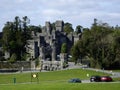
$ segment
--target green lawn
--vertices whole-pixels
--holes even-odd
[[[120,70],[111,70],[114,72],[120,72]]]
[[[115,90],[119,90],[120,86],[120,83],[77,83],[79,84],[75,83],[66,83],[68,82],[64,83],[60,83],[58,82],[50,83],[52,82],[48,83],[49,82],[45,83],[46,82],[42,83],[42,82],[38,84],[22,84],[8,85],[0,85],[0,89],[1,88],[0,90]]]
[[[41,72],[37,73],[39,74],[39,80],[40,82],[49,81],[65,81],[65,82],[72,78],[89,79],[90,78],[85,75],[88,74],[91,76],[92,75],[106,75],[105,73],[101,73],[93,71],[80,69],[72,69],[70,70],[57,71],[49,72]],[[13,77],[14,78],[16,78],[16,82],[19,83],[31,82],[31,73],[20,73],[18,74],[0,74],[0,84],[6,84],[13,83],[14,81]],[[34,80],[32,77],[32,81],[36,81],[36,77]]]
[[[0,74],[0,90],[107,90],[105,89],[114,90],[118,90],[120,87],[120,83],[77,83],[79,84],[73,83],[68,83],[68,80],[72,78],[88,79],[90,78],[86,76],[86,74],[93,75],[105,75],[107,74],[103,73],[92,71],[80,69],[72,69],[70,70],[57,71],[49,72],[39,72],[39,83],[35,82],[37,81],[37,78],[32,78],[32,82],[33,81],[31,84],[31,73],[27,73],[11,74]],[[14,82],[13,78],[16,78],[16,82],[14,85],[13,81]]]

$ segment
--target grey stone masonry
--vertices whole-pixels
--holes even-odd
[[[31,63],[31,68],[35,69],[36,67],[42,69],[51,70],[55,70],[62,69],[63,67],[63,63],[67,61],[68,57],[67,57],[70,53],[70,52],[72,45],[74,45],[75,42],[80,39],[81,33],[80,35],[74,34],[72,31],[70,34],[66,34],[66,32],[64,32],[64,22],[62,20],[58,20],[54,23],[52,25],[49,21],[45,22],[45,26],[43,26],[41,32],[36,32],[36,30],[31,32],[32,39],[28,40],[27,43],[28,41],[28,46],[26,48],[27,53],[29,54],[27,60],[29,63],[32,58],[33,61]],[[66,43],[67,45],[67,53],[65,54],[61,54],[61,48],[63,43]],[[5,56],[6,60],[8,58],[10,58],[10,56],[9,52],[6,51]],[[38,60],[40,65],[36,66],[35,63],[36,63],[35,60]]]
[[[56,29],[57,30],[61,32],[63,32],[64,22],[62,21],[56,21],[55,25]]]
[[[30,57],[37,58],[39,58],[40,64],[41,62],[40,68],[48,70],[54,70],[59,68],[59,69],[61,68],[62,70],[63,64],[66,60],[67,62],[67,55],[70,54],[70,50],[72,46],[74,43],[74,41],[79,40],[79,38],[76,34],[74,38],[73,32],[67,35],[64,31],[64,22],[61,20],[57,20],[55,23],[55,28],[54,28],[55,30],[52,29],[52,24],[48,21],[49,22],[45,22],[45,26],[42,28],[42,32],[40,33],[33,32],[32,35],[33,39],[29,41],[31,41],[31,42],[29,46],[30,46],[31,50],[27,50],[29,51],[27,52],[31,54]],[[66,43],[67,44],[67,48],[68,52],[64,55],[63,54],[64,58],[61,57],[62,53],[61,55],[61,47],[63,43]]]

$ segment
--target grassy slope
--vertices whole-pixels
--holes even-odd
[[[1,85],[0,88],[3,88],[1,89],[0,90],[119,90],[120,86],[120,83],[78,83],[80,84],[72,83],[40,83],[38,84],[23,84],[9,85]]]
[[[51,72],[40,72],[39,75],[39,81],[38,85],[36,82],[31,83],[27,83],[25,82],[30,82],[31,80],[31,73],[12,74],[0,74],[0,90],[107,90],[105,89],[112,90],[118,90],[119,87],[120,89],[120,83],[78,83],[80,84],[72,83],[68,83],[68,80],[72,78],[89,79],[86,75],[86,74],[95,75],[104,75],[106,74],[102,73],[86,70],[78,69],[74,69],[72,70],[57,71]],[[15,84],[13,84],[13,78],[16,77],[17,81],[17,83]],[[36,81],[36,79],[33,79],[33,81]],[[21,84],[19,83],[24,82]],[[8,83],[10,84],[7,84]],[[23,84],[24,83],[26,84]]]
[[[86,75],[86,74],[95,75],[104,75],[104,73],[101,73],[93,71],[78,69],[74,69],[72,70],[57,71],[49,72],[39,72],[39,80],[40,82],[49,81],[65,81],[65,82],[72,78],[88,79],[89,79]],[[19,83],[30,82],[31,80],[31,74],[32,73],[22,73],[18,74],[0,74],[0,84],[2,84],[13,83],[13,79],[14,77],[16,78],[16,82]],[[36,81],[36,79],[33,79],[32,81]]]

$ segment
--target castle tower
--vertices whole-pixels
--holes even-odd
[[[56,31],[58,31],[63,32],[64,22],[59,20],[55,22]]]
[[[45,24],[47,32],[47,34],[49,34],[50,35],[52,31],[51,25],[50,22],[46,22]]]
[[[44,46],[41,46],[40,49],[40,58],[43,60],[45,60],[45,55],[44,52],[45,54],[45,50]]]
[[[55,40],[53,40],[52,47],[52,61],[55,61],[56,59],[56,44]]]

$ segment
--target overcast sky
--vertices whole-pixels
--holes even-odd
[[[15,16],[19,16],[21,18],[24,16],[29,16],[27,17],[31,20],[30,24],[35,25],[44,25],[45,21],[55,22],[57,20],[62,20],[65,22],[69,22],[73,24],[73,28],[74,27],[77,25],[81,25],[84,27],[90,27],[93,22],[93,19],[96,18],[101,21],[106,22],[113,26],[118,25],[120,25],[120,0],[0,0],[0,30],[1,32],[4,25],[7,21],[13,21]]]

